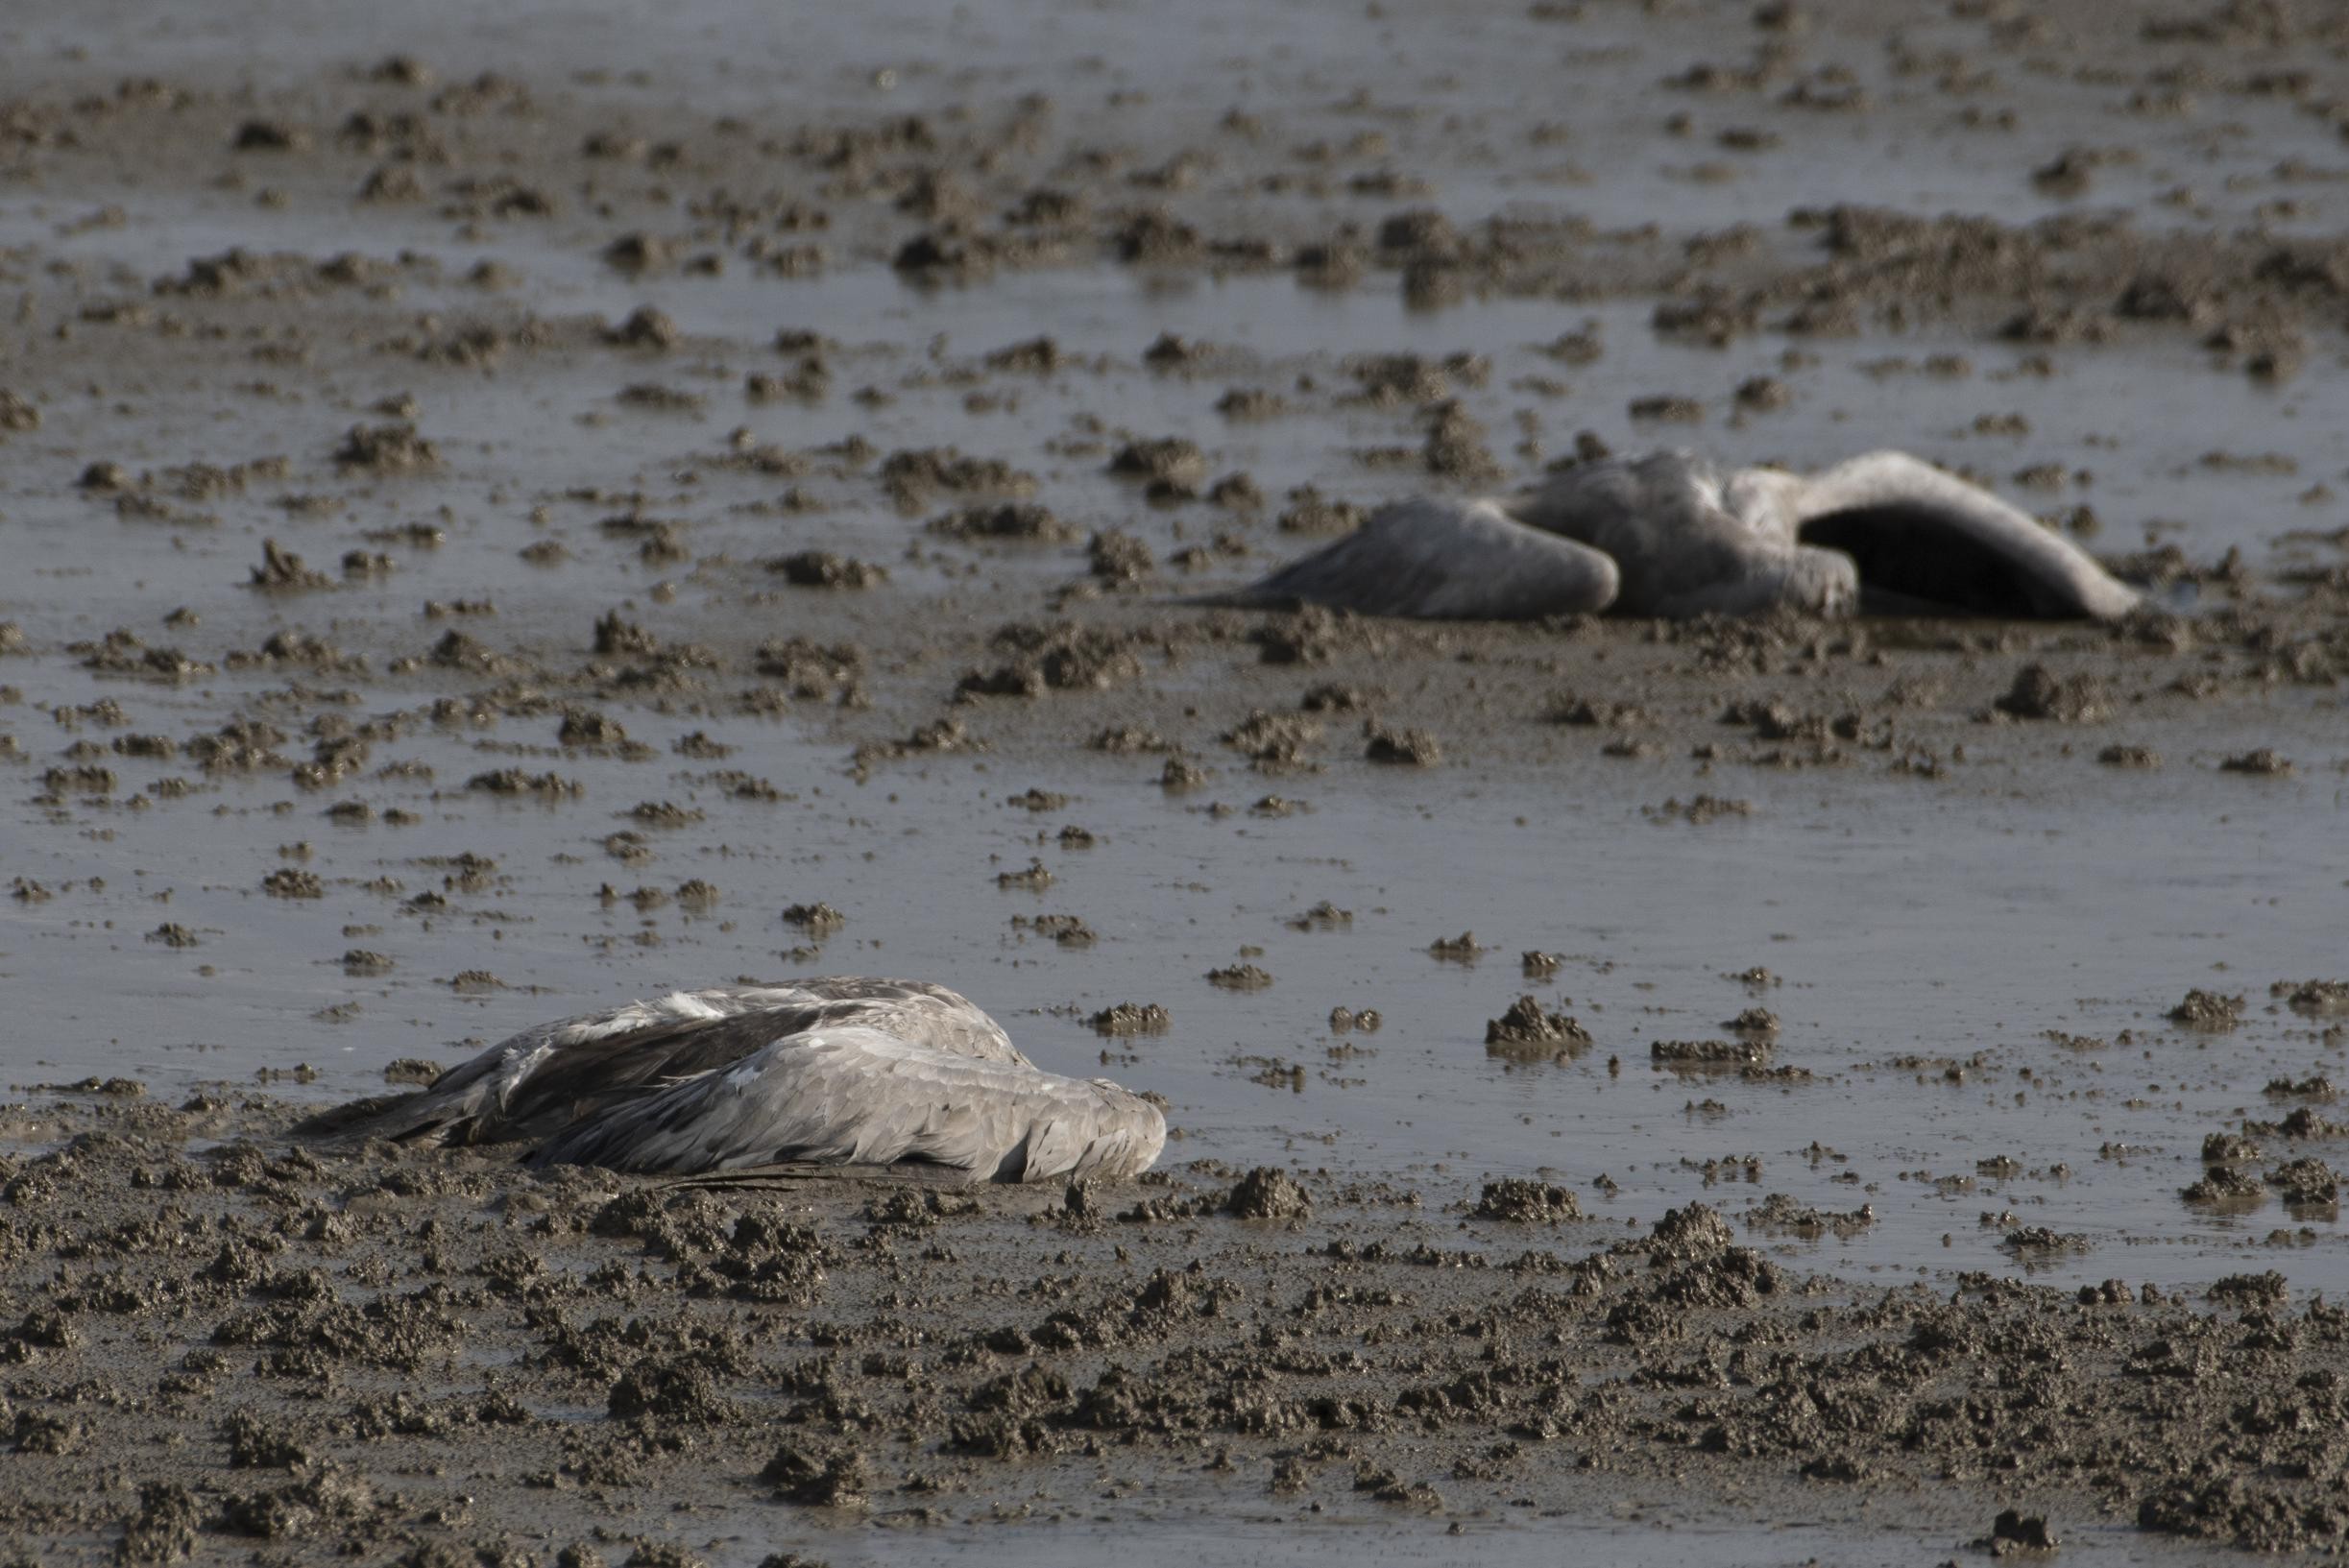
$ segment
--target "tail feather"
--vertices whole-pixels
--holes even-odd
[[[372,1097],[319,1112],[294,1126],[295,1136],[340,1145],[352,1145],[375,1140],[437,1146],[476,1141],[461,1135],[473,1119],[472,1106],[425,1089],[407,1093]]]

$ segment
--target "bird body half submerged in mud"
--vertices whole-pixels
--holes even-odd
[[[1521,619],[1601,611],[1673,618],[1792,609],[1815,614],[1977,615],[2021,618],[2119,618],[2141,600],[2084,551],[1990,493],[1901,452],[1872,452],[1809,476],[1755,467],[1728,474],[1685,451],[1582,464],[1511,498],[1413,499],[1382,509],[1358,531],[1222,600],[1245,604],[1311,603],[1372,614],[1427,618]]]
[[[954,991],[918,981],[833,977],[683,992],[529,1028],[443,1074],[422,1093],[368,1107],[331,1128],[336,1134],[440,1144],[537,1143],[533,1165],[581,1164],[634,1171],[694,1174],[773,1168],[841,1168],[843,1173],[886,1170],[1005,1182],[1128,1177],[1150,1167],[1164,1146],[1165,1119],[1150,1102],[1104,1079],[1076,1080],[1038,1070],[983,1011]]]

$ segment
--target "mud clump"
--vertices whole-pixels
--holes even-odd
[[[264,876],[261,885],[264,891],[272,897],[283,899],[315,900],[325,897],[324,882],[315,873],[293,867],[285,867]]]
[[[711,404],[709,399],[696,392],[686,392],[683,387],[670,387],[655,380],[638,380],[613,393],[613,401],[628,408],[646,408],[654,413],[698,413]]]
[[[1487,431],[1455,401],[1441,404],[1429,421],[1421,460],[1430,473],[1464,479],[1484,479],[1504,471],[1487,444]]]
[[[1735,1234],[1718,1212],[1705,1204],[1691,1204],[1668,1210],[1653,1226],[1648,1251],[1656,1262],[1709,1257],[1731,1247]]]
[[[1426,950],[1429,955],[1440,961],[1472,965],[1489,950],[1479,942],[1472,930],[1465,930],[1456,936],[1437,938]]]
[[[210,1520],[210,1512],[186,1486],[178,1483],[144,1483],[139,1487],[139,1507],[123,1521],[123,1532],[117,1550],[119,1560],[127,1564],[158,1564],[178,1561],[195,1556],[198,1544],[197,1531]]]
[[[469,779],[466,785],[468,790],[494,795],[515,797],[535,797],[548,801],[580,796],[585,787],[580,782],[549,772],[533,775],[518,767],[481,772]]]
[[[1591,1048],[1593,1036],[1574,1018],[1563,1013],[1550,1013],[1532,995],[1522,996],[1499,1018],[1487,1021],[1485,1043],[1489,1054],[1523,1059],[1541,1059],[1576,1055]]]
[[[617,1421],[642,1421],[656,1417],[688,1425],[714,1426],[729,1421],[733,1413],[731,1403],[719,1393],[714,1372],[694,1360],[653,1360],[626,1371],[613,1384],[607,1398],[607,1413]]]
[[[976,505],[953,510],[931,519],[925,526],[929,533],[966,542],[987,541],[1030,543],[1074,543],[1082,534],[1043,506],[1031,502],[1007,502],[989,505]]]
[[[2043,1257],[2053,1254],[2089,1252],[2094,1249],[2094,1242],[2081,1233],[2058,1232],[2048,1227],[2033,1225],[2011,1229],[2004,1234],[2001,1243],[2007,1250],[2025,1257]]]
[[[1087,1025],[1098,1034],[1110,1037],[1128,1037],[1137,1035],[1165,1033],[1171,1025],[1171,1015],[1168,1009],[1157,1003],[1137,1004],[1130,1002],[1122,1002],[1092,1014]]]
[[[807,550],[765,562],[765,569],[797,588],[862,591],[887,582],[887,568],[825,550]]]
[[[1364,755],[1367,760],[1379,764],[1430,768],[1441,765],[1443,755],[1441,745],[1432,735],[1420,730],[1390,730],[1383,727],[1373,727],[1368,732]]]
[[[1123,530],[1105,529],[1095,533],[1087,543],[1088,569],[1095,578],[1112,585],[1131,585],[1154,575],[1157,564],[1146,543]]]
[[[583,709],[568,710],[558,727],[557,743],[566,747],[614,747],[625,743],[628,737],[623,726],[602,713]]]
[[[915,727],[903,740],[891,742],[869,742],[857,748],[852,760],[860,768],[868,767],[875,761],[908,758],[929,754],[986,751],[987,743],[972,734],[964,721],[954,717],[942,717]]]
[[[2205,1165],[2215,1165],[2254,1162],[2264,1158],[2264,1149],[2248,1138],[2219,1132],[2206,1136],[2199,1156]]]
[[[1037,374],[1049,374],[1059,370],[1069,363],[1069,357],[1053,337],[1046,335],[1013,344],[987,353],[982,361],[988,369],[1007,373]]]
[[[1289,505],[1277,515],[1276,525],[1282,533],[1314,536],[1337,536],[1350,533],[1359,528],[1368,515],[1363,507],[1344,501],[1329,499],[1312,486],[1304,486],[1289,493]]]
[[[1105,629],[1062,622],[1049,625],[1014,623],[999,630],[990,640],[996,648],[1011,655],[1010,661],[992,669],[966,672],[957,686],[958,699],[988,696],[1037,696],[1049,690],[1108,690],[1142,679],[1146,671],[1140,653],[1141,639]]]
[[[1749,1229],[1788,1233],[1811,1239],[1829,1235],[1846,1240],[1873,1226],[1877,1218],[1872,1206],[1864,1204],[1856,1210],[1843,1212],[1829,1211],[1798,1204],[1785,1194],[1773,1194],[1744,1217]]]
[[[2219,1167],[2209,1170],[2198,1180],[2182,1189],[2181,1194],[2187,1202],[2229,1208],[2257,1206],[2264,1196],[2264,1189],[2259,1178],[2229,1167]]]
[[[1293,1178],[1275,1168],[1260,1167],[1251,1170],[1227,1193],[1222,1205],[1223,1211],[1241,1219],[1276,1220],[1302,1218],[1311,1215],[1313,1205],[1309,1194]]]
[[[1089,749],[1114,756],[1130,756],[1164,753],[1174,750],[1174,744],[1156,731],[1128,725],[1121,725],[1104,729],[1095,734],[1087,742]]]
[[[2044,1516],[2026,1516],[2012,1508],[1999,1512],[1995,1520],[1989,1541],[1993,1556],[2005,1556],[2017,1551],[2051,1554],[2058,1550],[2059,1542]]]
[[[1475,1218],[1507,1222],[1554,1223],[1584,1218],[1578,1197],[1565,1188],[1528,1179],[1508,1178],[1485,1184],[1470,1216]]]
[[[1006,890],[1020,890],[1041,892],[1052,886],[1057,879],[1053,873],[1039,860],[1032,858],[1026,868],[998,874],[995,880],[997,887]]]
[[[1109,466],[1110,471],[1120,476],[1144,480],[1157,488],[1192,490],[1206,477],[1207,462],[1198,444],[1179,437],[1131,442],[1120,448]]]
[[[760,1473],[761,1480],[774,1486],[778,1500],[806,1506],[853,1507],[864,1504],[874,1484],[869,1466],[862,1452],[854,1448],[835,1448],[787,1443],[778,1448]]]
[[[1002,459],[968,456],[952,447],[898,450],[881,464],[880,476],[884,489],[901,509],[912,512],[937,494],[981,493],[1017,496],[1032,495],[1038,481]]]
[[[421,436],[413,423],[399,422],[380,425],[352,425],[332,456],[337,467],[380,474],[420,471],[440,467],[441,456],[435,444]]]
[[[1998,712],[2017,718],[2066,723],[2089,723],[2110,715],[2111,698],[2100,679],[2084,674],[2062,680],[2045,666],[2034,663],[2018,673],[2008,690],[1993,704]]]
[[[332,589],[335,581],[325,573],[307,567],[301,556],[282,549],[274,540],[263,540],[264,558],[261,565],[250,568],[250,586],[262,591],[286,592]]]
[[[2200,989],[2193,989],[2166,1015],[2169,1021],[2189,1028],[2212,1032],[2223,1032],[2234,1029],[2240,1022],[2246,1000],[2243,995],[2228,996]]]
[[[1220,737],[1223,743],[1246,755],[1259,771],[1274,772],[1293,771],[1314,767],[1311,753],[1323,735],[1320,723],[1292,714],[1273,714],[1258,709]]]
[[[616,346],[666,351],[681,341],[682,333],[674,319],[657,307],[647,305],[636,307],[621,325],[605,332],[605,341]]]
[[[1554,700],[1548,716],[1551,722],[1571,727],[1628,729],[1642,727],[1655,722],[1655,715],[1636,704],[1605,699],[1593,699],[1568,693]]]
[[[2227,757],[2219,764],[2220,771],[2258,777],[2286,777],[2293,772],[2293,763],[2272,748],[2258,748],[2247,752]]]
[[[2281,995],[2291,1011],[2311,1016],[2335,1016],[2349,1015],[2349,981],[2335,979],[2320,979],[2302,982],[2283,982],[2271,988],[2271,994]]]
[[[1772,1053],[1769,1042],[1755,1038],[1743,1038],[1735,1040],[1709,1039],[1658,1041],[1651,1044],[1650,1058],[1658,1064],[1677,1069],[1732,1069],[1764,1063]]]
[[[2341,1174],[2321,1160],[2311,1156],[2283,1163],[2265,1172],[2264,1179],[2266,1185],[2277,1192],[2288,1205],[2323,1209],[2337,1206]]]
[[[1098,933],[1079,917],[1067,914],[1048,914],[1031,917],[1015,915],[1009,923],[1015,930],[1027,931],[1038,937],[1049,938],[1062,948],[1075,949],[1090,948],[1098,941]]]
[[[1659,806],[1641,808],[1642,813],[1652,821],[1660,824],[1678,821],[1693,826],[1702,826],[1720,819],[1751,817],[1755,809],[1749,801],[1701,793],[1684,802],[1675,795]]]
[[[635,657],[658,653],[661,646],[659,639],[637,624],[626,619],[616,610],[608,612],[596,620],[593,627],[593,645],[596,654],[603,657],[623,656]]]

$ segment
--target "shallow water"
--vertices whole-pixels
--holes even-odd
[[[227,787],[196,834],[179,808],[78,810],[84,834],[25,842],[10,868],[62,890],[49,903],[4,906],[17,1082],[127,1073],[157,1087],[313,1065],[320,1094],[364,1093],[393,1056],[456,1053],[532,1020],[669,986],[790,970],[891,972],[947,979],[998,1013],[1038,1061],[1059,1072],[1102,1071],[1081,1016],[1125,999],[1167,1004],[1174,1029],[1133,1045],[1116,1074],[1169,1095],[1181,1138],[1169,1157],[1447,1174],[1468,1198],[1481,1176],[1550,1170],[1583,1192],[1603,1171],[1624,1189],[1592,1212],[1640,1222],[1690,1196],[1744,1207],[1681,1162],[1758,1155],[1760,1186],[1833,1211],[1872,1204],[1879,1221],[1852,1241],[1788,1244],[1794,1255],[1844,1272],[2014,1268],[1999,1241],[2016,1221],[2087,1235],[2095,1250],[2056,1259],[2043,1277],[2182,1282],[2272,1264],[2311,1289],[2349,1284],[2349,1253],[2329,1215],[2299,1246],[2257,1246],[2284,1216],[2195,1217],[2178,1202],[2206,1129],[2261,1106],[2258,1085],[2333,1067],[2314,1024],[2270,1005],[2220,1037],[2171,1028],[2157,1010],[2191,985],[2247,991],[2337,969],[2343,875],[2309,834],[2345,815],[2338,781],[2309,777],[2250,786],[2192,769],[2063,791],[1992,756],[1965,777],[1888,798],[1875,777],[1740,775],[1757,815],[1690,827],[1647,821],[1624,783],[1649,773],[1652,798],[1680,787],[1681,764],[1571,758],[1552,773],[1480,782],[1473,770],[1272,782],[1311,808],[1282,820],[1204,810],[1261,792],[1243,773],[1184,799],[1156,788],[1156,759],[934,760],[857,784],[793,722],[727,725],[731,766],[772,781],[785,801],[741,803],[688,781],[707,767],[554,756],[512,718],[481,736],[420,731],[377,759],[428,764],[432,783],[369,784],[364,798],[419,813],[420,827],[336,828],[277,780]],[[1755,1001],[1784,1020],[1777,1059],[1817,1074],[1787,1089],[1651,1069],[1649,1040],[1705,1037]],[[1571,1065],[1516,1068],[1487,1057],[1481,1027],[1522,991],[1567,1002],[1599,1043]],[[657,859],[623,869],[597,848],[640,797],[693,806],[708,822],[653,839]],[[583,798],[544,807],[462,792],[472,771],[548,765],[584,784]],[[496,859],[493,885],[424,919],[401,902],[443,880],[421,856],[468,851]],[[707,917],[600,904],[599,885],[672,887],[692,877],[722,890]],[[818,957],[785,958],[784,905],[823,900],[850,920]],[[321,903],[264,898],[254,883],[298,840],[328,888]],[[1076,953],[1019,935],[1014,915],[1078,913],[1101,938]],[[1246,953],[1276,977],[1270,991],[1224,993],[1201,977]],[[1926,1184],[2004,1155],[2027,1172],[1948,1196]],[[352,981],[338,961],[353,946],[394,954],[392,977]],[[1428,944],[1467,929],[1491,950],[1476,964],[1437,961]],[[1378,1033],[1334,1037],[1325,1017],[1334,1004],[1381,1011]],[[1067,809],[1034,816],[1004,802],[1033,784],[1073,794]],[[79,674],[27,685],[34,707],[95,695]],[[1515,954],[1534,948],[1568,956],[1554,982],[1522,980]],[[1041,895],[993,885],[1035,856],[1058,879]],[[705,721],[629,716],[635,737],[661,745]],[[1352,916],[1341,930],[1296,930],[1288,923],[1324,899]],[[2048,1028],[2140,1044],[2083,1053],[2043,1038]],[[445,981],[484,968],[508,990],[452,999]],[[181,952],[140,938],[166,918],[204,942]],[[175,764],[117,761],[125,795]],[[1080,852],[1049,841],[1067,821],[1103,840]],[[1756,992],[1731,976],[1759,963],[1783,982]],[[351,999],[357,1016],[329,1025],[310,1015]],[[1943,1062],[1976,1058],[1961,1085],[1942,1082]]]

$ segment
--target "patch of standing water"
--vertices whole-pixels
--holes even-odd
[[[2176,1029],[2158,1011],[2190,986],[2248,992],[2337,970],[2339,871],[2305,850],[2327,783],[2288,780],[2252,800],[2200,769],[2169,771],[2111,810],[2093,784],[2057,802],[2010,799],[1986,755],[1972,787],[1901,803],[1857,774],[1747,776],[1755,815],[1694,827],[1650,824],[1583,759],[1527,784],[1483,783],[1465,767],[1305,788],[1312,808],[1280,820],[1207,811],[1156,789],[1154,760],[1078,757],[1016,776],[955,757],[846,781],[840,753],[786,723],[729,727],[732,767],[771,781],[779,799],[736,801],[694,767],[572,755],[536,760],[513,718],[496,733],[417,730],[383,752],[431,774],[370,784],[368,799],[417,813],[418,827],[335,828],[276,777],[226,786],[201,835],[169,810],[80,809],[102,842],[51,832],[12,856],[12,870],[59,890],[48,902],[0,904],[14,1083],[128,1073],[160,1092],[312,1064],[319,1097],[373,1093],[395,1057],[460,1054],[534,1021],[677,986],[787,973],[887,972],[946,980],[997,1013],[1043,1066],[1162,1091],[1182,1132],[1168,1156],[1411,1175],[1468,1200],[1485,1175],[1541,1172],[1575,1189],[1596,1220],[1561,1234],[1574,1240],[1700,1198],[1738,1218],[1764,1191],[1875,1220],[1846,1240],[1756,1239],[1838,1271],[1942,1278],[1952,1269],[2182,1283],[2277,1266],[2302,1289],[2349,1289],[2349,1250],[2335,1218],[2190,1211],[2202,1135],[2246,1115],[2280,1117],[2257,1086],[2336,1068],[2311,1021],[2269,1007],[2223,1036]],[[1649,1059],[1655,1041],[1725,1037],[1724,1021],[1758,1003],[1782,1021],[1772,1061],[1812,1074],[1795,1082],[1664,1071]],[[1485,1050],[1484,1026],[1526,992],[1580,1018],[1596,1045],[1553,1067],[1516,1066]],[[648,859],[623,867],[600,847],[641,797],[706,812],[685,851],[643,830]],[[472,772],[518,761],[578,781],[582,795],[541,806],[462,789]],[[1081,1020],[1125,1000],[1169,1007],[1168,1034],[1104,1043]],[[1080,916],[1098,940],[1070,952],[1013,924],[1048,912]],[[815,953],[781,910],[820,901],[849,919]],[[265,897],[262,876],[289,863],[320,875],[317,899]],[[1076,798],[1041,819],[1004,803],[1036,778]],[[1219,990],[1204,976],[1245,958],[1274,976],[1268,991]],[[718,889],[708,909],[626,896],[699,879]],[[2013,1250],[2008,1236],[2030,1225],[2087,1240],[2087,1251]],[[1468,929],[1489,950],[1474,964],[1438,961],[1429,945]],[[696,721],[634,712],[629,724],[660,749]],[[491,851],[478,886],[448,881],[442,856]],[[1461,1244],[1510,1254],[1526,1234],[1472,1225]],[[346,976],[351,948],[397,953],[391,975]],[[1382,1013],[1376,1034],[1332,1032],[1333,1006]],[[998,882],[1035,858],[1055,875],[1042,894]],[[119,760],[125,795],[174,764]],[[1522,950],[1564,955],[1554,977],[1520,976]],[[1323,900],[1352,917],[1335,931],[1296,921]],[[192,951],[144,939],[163,920],[194,933]],[[2257,972],[2213,974],[2211,953],[2257,956]],[[1056,846],[1063,820],[1101,840],[1084,851]],[[1757,964],[1781,980],[1758,992],[1731,977]],[[2104,1043],[2087,1051],[2049,1040],[2050,1028]]]

